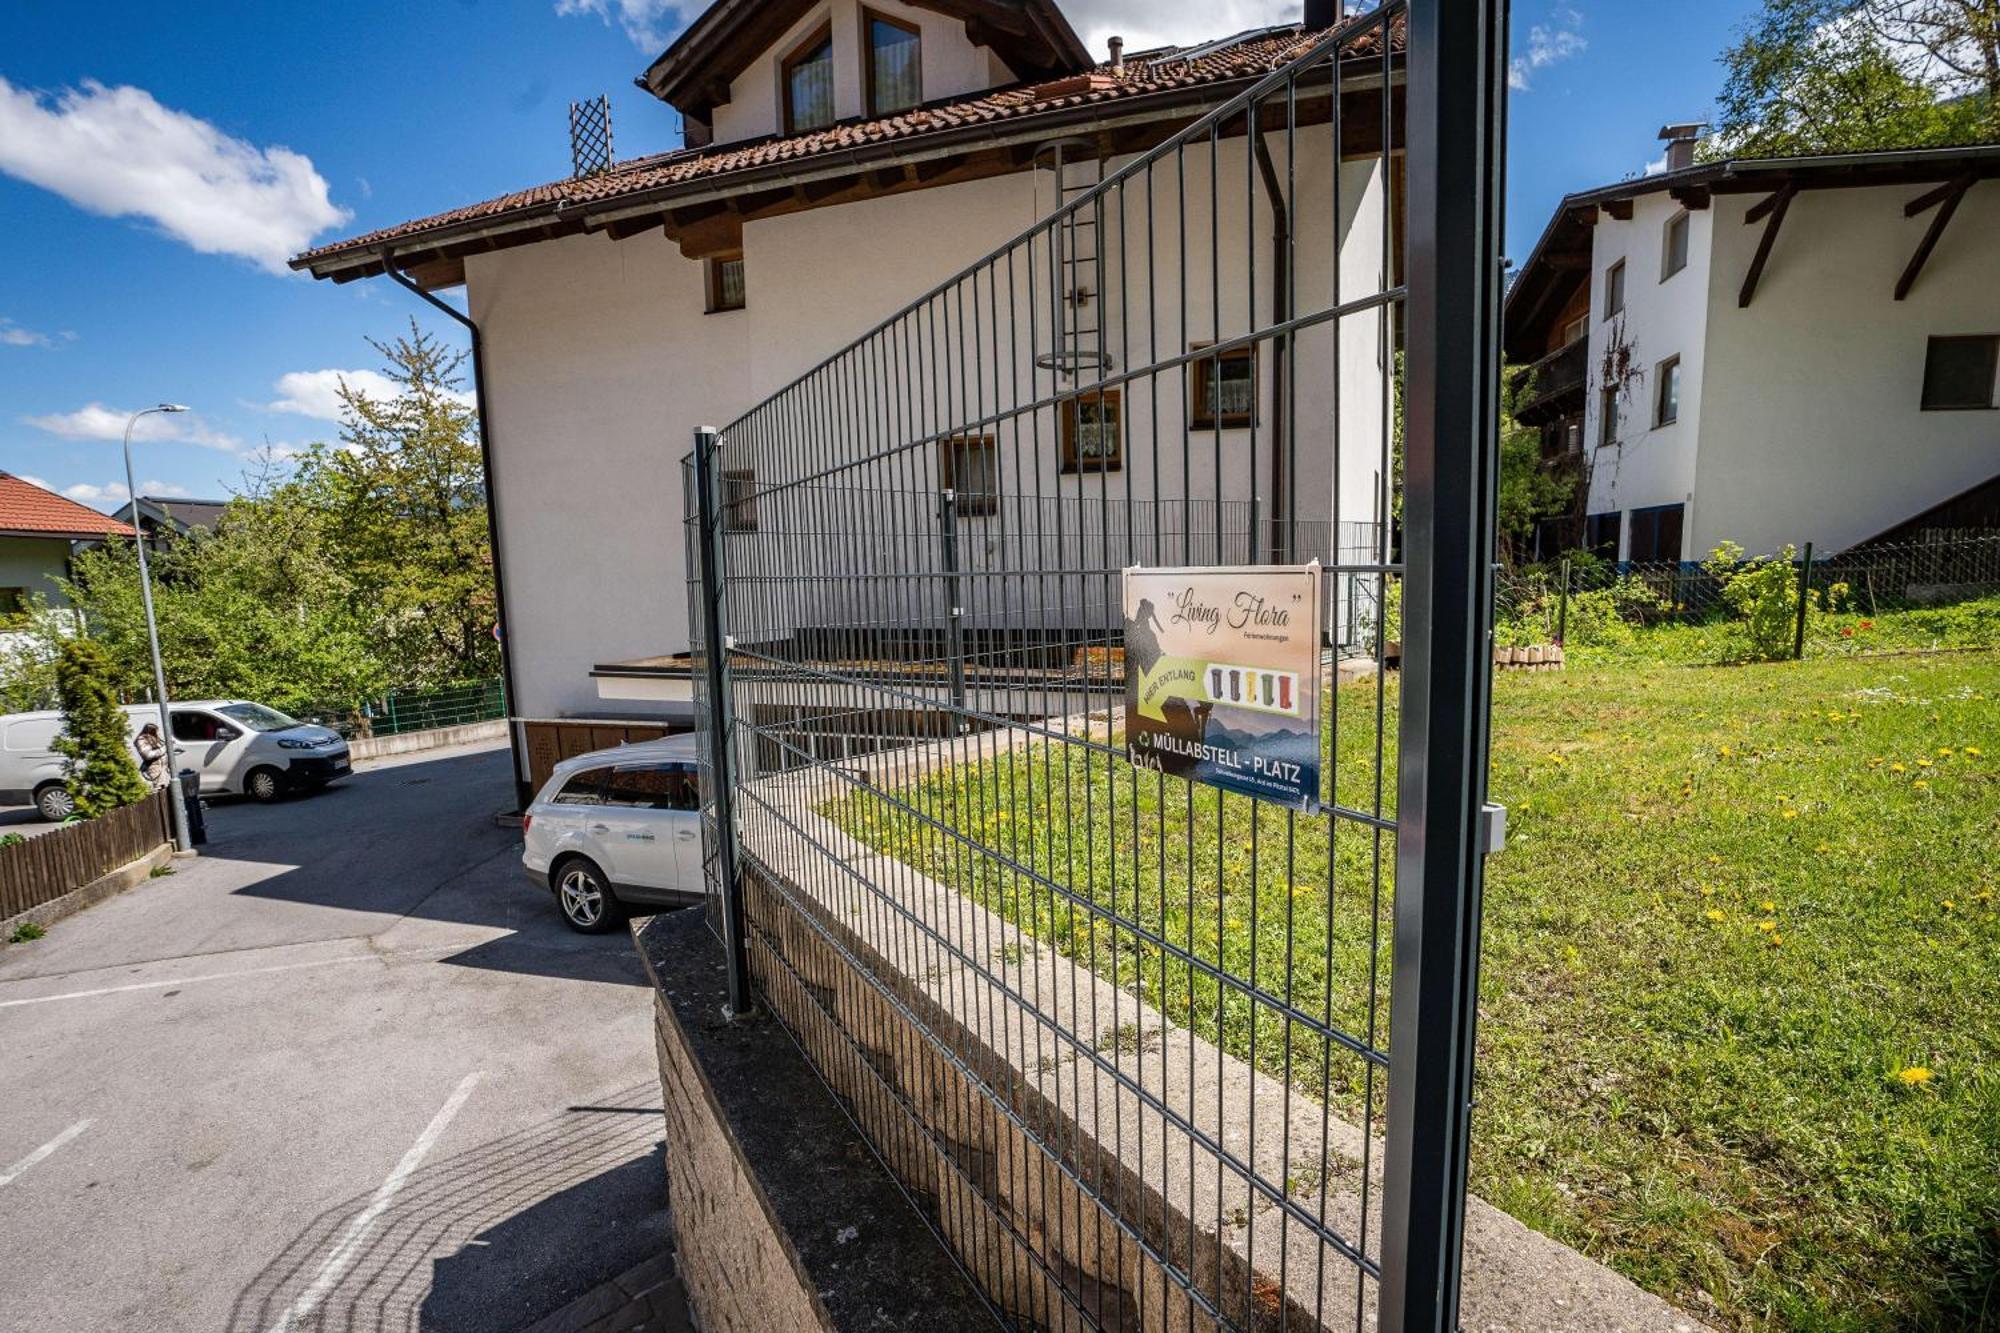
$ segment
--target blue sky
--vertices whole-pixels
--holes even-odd
[[[630,82],[683,20],[669,0],[350,0],[303,19],[307,5],[103,3],[82,11],[49,0],[25,0],[0,11],[0,230],[10,262],[0,268],[0,466],[108,510],[123,499],[116,431],[125,410],[169,398],[196,407],[193,417],[151,420],[136,456],[141,490],[220,498],[236,488],[264,445],[282,452],[334,434],[328,393],[335,374],[378,364],[363,339],[393,337],[411,319],[456,340],[457,329],[381,280],[335,287],[280,270],[285,253],[565,174],[567,101],[608,92],[621,158],[676,145],[677,117]],[[1575,0],[1515,0],[1508,252],[1524,257],[1561,194],[1638,173],[1657,153],[1656,128],[1709,111],[1720,76],[1715,57],[1754,0],[1686,0],[1677,7]],[[1077,0],[1064,6],[1093,48],[1111,31],[1144,41],[1203,37],[1289,17],[1297,6],[1272,0]]]

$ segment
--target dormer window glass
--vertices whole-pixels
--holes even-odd
[[[914,107],[922,101],[920,34],[917,27],[864,9],[869,115],[878,117],[891,115]]]
[[[783,64],[782,79],[784,89],[786,130],[789,135],[829,127],[835,121],[834,98],[833,41],[830,27],[823,27],[802,44]]]

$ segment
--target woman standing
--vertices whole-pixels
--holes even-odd
[[[139,757],[141,774],[153,789],[157,790],[167,785],[169,778],[169,767],[166,761],[168,750],[157,723],[147,722],[142,726],[134,741]]]

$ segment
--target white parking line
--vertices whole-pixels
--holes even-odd
[[[173,988],[199,983],[344,964],[383,960],[394,957],[455,952],[466,946],[458,946],[389,951],[373,951],[363,954],[184,977],[170,977],[157,980],[0,1001],[0,1009],[137,991]]]
[[[74,1124],[0,1173],[0,1187],[5,1187],[38,1163],[44,1160],[84,1132],[95,1122],[87,1118]]]
[[[477,1071],[467,1075],[387,1178],[380,1185],[366,1208],[348,1224],[307,1288],[271,1327],[271,1333],[289,1333],[319,1305],[359,1254],[364,1241],[407,1180],[456,1116],[484,1073]]]

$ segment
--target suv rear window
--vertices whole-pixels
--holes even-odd
[[[604,794],[607,805],[662,810],[693,811],[699,808],[698,788],[694,770],[690,765],[656,763],[620,766],[612,770]]]
[[[610,775],[611,769],[601,767],[583,770],[571,775],[552,799],[552,804],[569,805],[603,805],[603,789]]]

